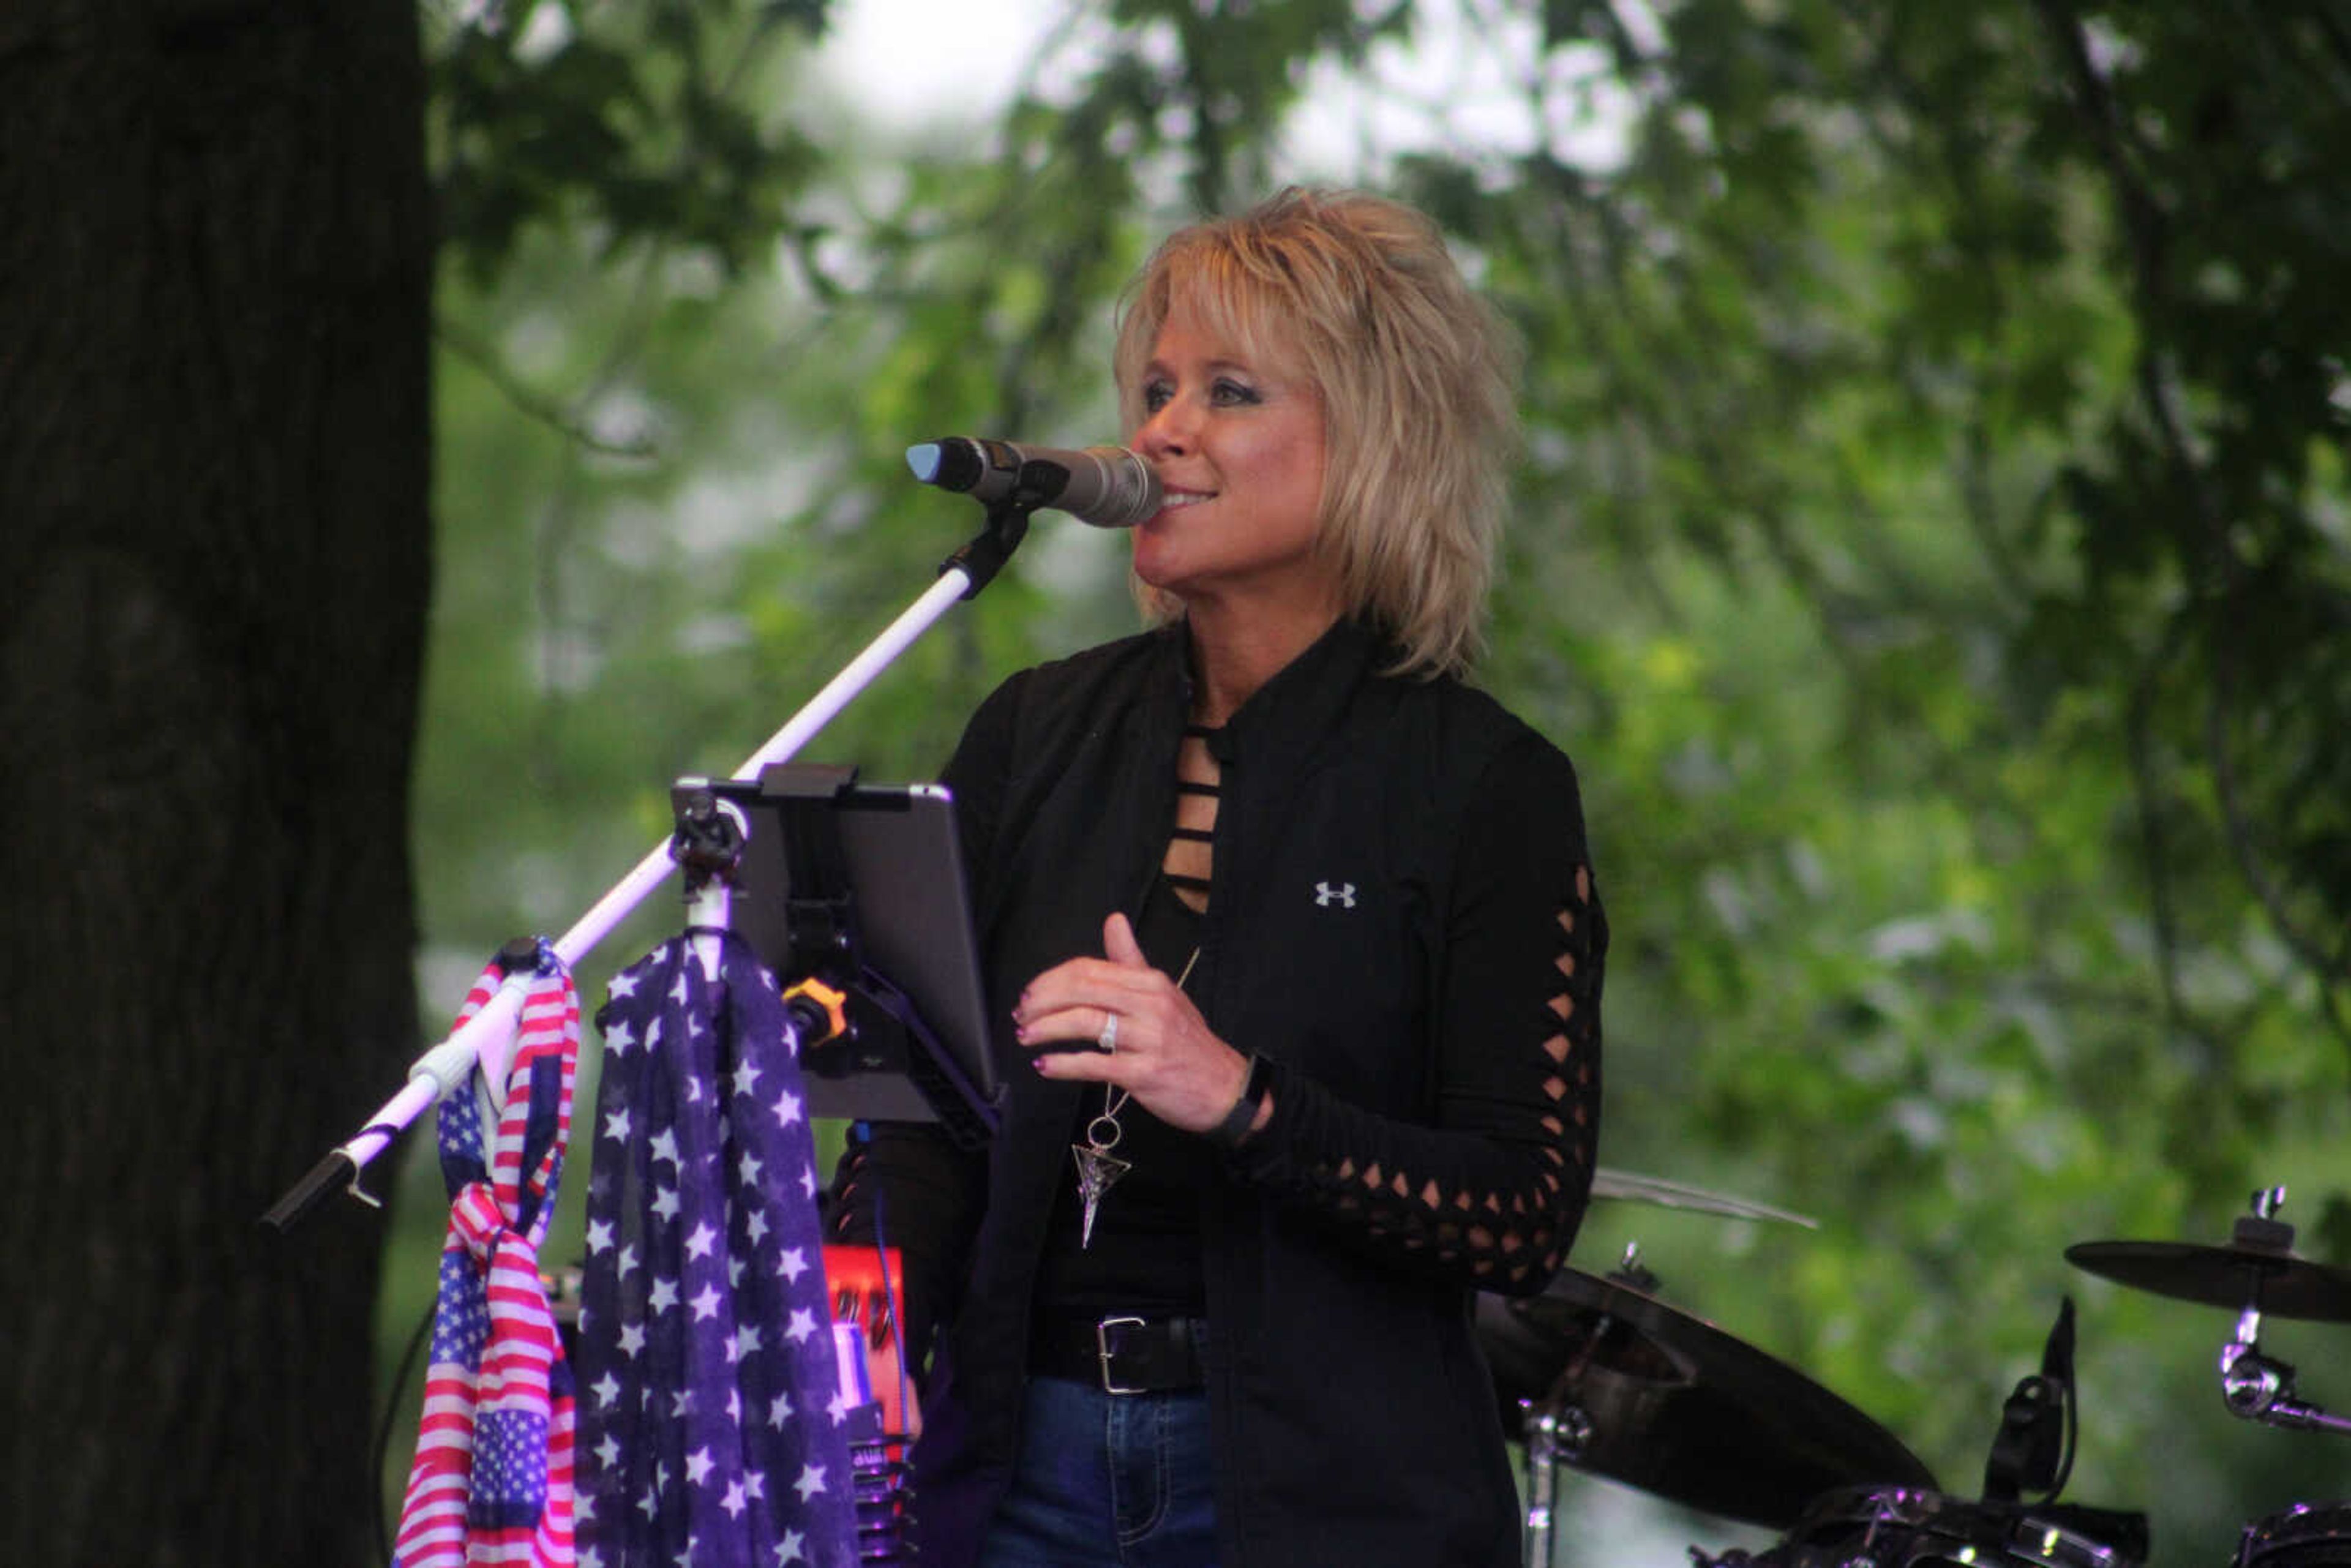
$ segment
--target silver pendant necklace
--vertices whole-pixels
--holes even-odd
[[[1089,1249],[1100,1203],[1111,1186],[1132,1167],[1131,1163],[1112,1153],[1123,1133],[1116,1114],[1124,1105],[1126,1095],[1106,1087],[1103,1111],[1089,1122],[1083,1145],[1072,1144],[1071,1150],[1077,1169],[1078,1191],[1081,1204],[1081,1249]]]
[[[1110,1188],[1133,1167],[1131,1163],[1113,1153],[1123,1134],[1118,1116],[1131,1098],[1131,1092],[1105,1083],[1102,1111],[1088,1122],[1082,1144],[1072,1143],[1071,1152],[1076,1167],[1077,1191],[1081,1205],[1081,1248],[1089,1250],[1100,1203]],[[1196,945],[1176,983],[1179,990],[1184,988],[1200,953]]]

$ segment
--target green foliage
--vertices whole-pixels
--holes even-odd
[[[2340,1491],[2311,1442],[2231,1422],[2210,1388],[2225,1314],[2119,1290],[2066,1267],[2064,1247],[2094,1238],[2219,1240],[2252,1186],[2284,1181],[2307,1248],[2351,1261],[2351,1200],[2333,1154],[2346,1104],[2344,933],[2351,928],[2351,678],[2343,435],[2351,206],[2332,167],[2351,115],[2351,44],[2331,6],[1847,5],[1836,0],[1551,1],[1482,10],[1536,128],[1520,145],[1432,139],[1392,165],[1341,172],[1419,200],[1451,231],[1526,343],[1528,455],[1485,680],[1577,758],[1613,921],[1605,1161],[1819,1215],[1816,1232],[1600,1206],[1574,1260],[1598,1273],[1635,1239],[1676,1299],[1856,1402],[1970,1496],[2006,1389],[2034,1364],[2061,1293],[2081,1299],[2085,1421],[2074,1498],[2154,1512],[2158,1562],[2220,1561],[2249,1518]],[[1283,131],[1318,70],[1364,81],[1453,10],[1128,1],[987,132],[862,128],[805,89],[799,52],[820,9],[570,7],[569,43],[519,47],[537,5],[440,37],[437,132],[451,232],[442,302],[441,587],[418,812],[433,1012],[445,1011],[489,946],[580,909],[666,831],[668,779],[732,767],[922,587],[977,513],[906,480],[902,447],[949,431],[1086,443],[1113,432],[1105,367],[1113,291],[1169,221],[1294,176]],[[916,648],[811,749],[890,779],[935,770],[974,702],[1007,671],[1131,628],[1118,540],[1044,519],[1007,576]],[[1568,139],[1600,82],[1622,95],[1615,155],[1596,160]],[[657,909],[613,943],[616,966],[675,917]]]
[[[2312,483],[2308,453],[2337,446],[2342,412],[2325,397],[2261,401],[2267,331],[2241,315],[2189,350],[2127,262],[2141,223],[2082,121],[2085,89],[2053,94],[2073,23],[2003,8],[1686,5],[1663,13],[1664,38],[1636,47],[1601,7],[1552,7],[1554,37],[1605,37],[1648,96],[1623,172],[1603,182],[1533,156],[1508,172],[1428,162],[1403,173],[1478,245],[1535,348],[1535,517],[1568,510],[1586,539],[1553,569],[1512,573],[1496,679],[1576,743],[1617,894],[1610,1124],[1616,1158],[1723,1161],[1778,1200],[1834,1217],[1820,1236],[1772,1239],[1767,1339],[1895,1425],[1959,1488],[2060,1291],[2064,1246],[2098,1235],[2218,1239],[2241,1192],[2290,1165],[2313,1170],[2307,1220],[2341,1181],[2319,1158],[2341,1113],[2345,1060],[2332,1025],[2346,892],[2331,878],[2342,712],[2340,467]],[[2233,1475],[2204,1499],[2147,1493],[2143,1454],[2169,1412],[2116,1407],[2086,1430],[2075,1495],[2154,1510],[2168,1561],[2181,1531],[2213,1555],[2282,1477],[2215,1452],[2197,1462]],[[2231,54],[2197,57],[2203,14],[2157,6],[2145,34],[2103,36],[2134,138],[2152,141]],[[2155,1357],[2207,1403],[2210,1381],[2130,1304],[2090,1286],[2085,1378],[2123,1383]],[[2275,309],[2314,329],[2281,363],[2343,340],[2321,272],[2279,263],[2308,242],[2212,221],[2198,241],[2259,253]],[[2314,134],[2345,111],[2339,88],[2277,113]],[[1575,662],[1525,652],[1552,618],[1577,627]],[[2219,557],[2196,509],[2225,493],[2231,542]],[[2250,28],[2258,57],[2310,21],[2284,15]],[[2296,562],[2292,585],[2252,563],[2273,547]],[[2351,226],[2319,241],[2340,260]]]
[[[495,0],[461,12],[427,7],[427,39],[434,76],[431,132],[446,255],[479,284],[491,279],[532,227],[580,232],[606,252],[650,239],[696,246],[736,270],[761,247],[778,213],[821,163],[821,151],[794,125],[762,116],[743,86],[781,40],[814,38],[824,27],[826,0],[660,0],[631,6],[549,0]]]

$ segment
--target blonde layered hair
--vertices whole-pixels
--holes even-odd
[[[1302,371],[1319,390],[1324,415],[1325,474],[1317,545],[1337,570],[1343,604],[1402,646],[1398,673],[1465,674],[1479,652],[1509,467],[1516,454],[1516,356],[1499,319],[1467,285],[1433,224],[1412,207],[1365,193],[1289,188],[1245,214],[1191,225],[1166,238],[1125,290],[1113,363],[1125,428],[1143,423],[1142,382],[1163,325],[1180,309],[1256,360]],[[1181,600],[1138,583],[1145,609],[1163,621],[1181,615]]]

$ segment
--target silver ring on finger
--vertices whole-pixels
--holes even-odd
[[[1097,1048],[1102,1053],[1110,1054],[1115,1051],[1119,1023],[1119,1014],[1106,1009],[1104,1022],[1096,1040]]]

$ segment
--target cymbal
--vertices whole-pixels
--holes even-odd
[[[1777,1221],[1818,1229],[1818,1221],[1810,1217],[1745,1199],[1713,1193],[1684,1184],[1599,1166],[1595,1169],[1592,1190],[1593,1197],[1637,1200],[1662,1207],[1697,1210],[1728,1217]]]
[[[1782,1531],[1794,1523],[1813,1499],[1834,1488],[1865,1484],[1935,1490],[1933,1474],[1903,1444],[1862,1412],[1787,1364],[1625,1283],[1563,1270],[1542,1296],[1526,1299],[1479,1298],[1479,1328],[1509,1420],[1516,1417],[1519,1398],[1562,1414],[1564,1427],[1588,1426],[1588,1436],[1563,1445],[1562,1461],[1708,1513]]]
[[[2088,1271],[2137,1289],[2180,1300],[2238,1310],[2254,1307],[2267,1315],[2308,1321],[2351,1322],[2351,1273],[2284,1251],[2255,1247],[2120,1240],[2079,1243],[2065,1249],[2066,1260]]]

